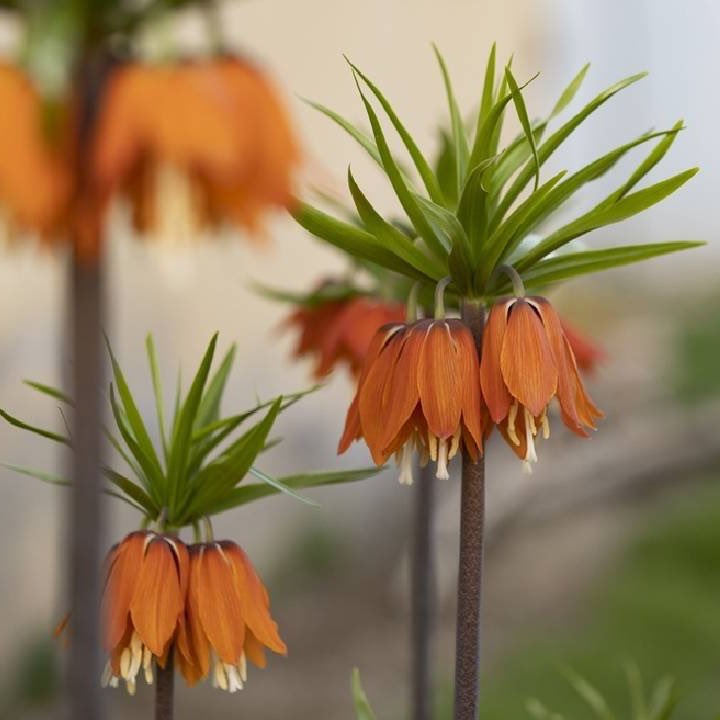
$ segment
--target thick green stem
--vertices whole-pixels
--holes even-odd
[[[457,606],[454,720],[477,720],[479,704],[480,626],[484,528],[485,494],[484,458],[475,463],[464,449],[462,460],[460,539]],[[479,356],[481,351],[484,322],[484,309],[482,305],[465,301],[461,309],[461,317],[473,334]]]

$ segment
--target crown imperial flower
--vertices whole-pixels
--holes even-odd
[[[141,531],[132,533],[110,550],[106,562],[106,579],[103,600],[105,623],[105,649],[110,657],[103,676],[103,685],[117,686],[120,679],[125,680],[129,694],[135,694],[137,676],[142,669],[146,682],[151,684],[153,679],[152,666],[153,659],[163,668],[166,662],[168,649],[183,618],[188,579],[189,560],[186,545],[176,538],[151,532]]]
[[[545,438],[549,437],[548,407],[553,397],[558,397],[563,422],[574,432],[584,438],[602,415],[585,391],[571,346],[556,312],[548,301],[543,297],[513,298],[500,301],[491,308],[484,333],[480,374],[483,397],[491,418],[528,470],[537,459],[534,441],[540,431]]]
[[[437,463],[437,478],[448,478],[448,462],[463,444],[475,461],[482,453],[482,432],[479,361],[471,332],[461,321],[454,319],[426,320],[382,327],[375,335],[359,380],[357,392],[348,411],[345,429],[337,450],[344,452],[353,440],[364,438],[377,465],[384,464],[394,453],[400,466],[400,483],[412,484],[412,451],[418,448],[424,463],[430,458]]]
[[[233,693],[243,687],[247,679],[247,659],[260,668],[265,667],[264,647],[284,656],[288,650],[278,634],[277,625],[271,617],[268,593],[243,550],[233,542],[224,541],[198,544],[190,546],[190,575],[185,620],[178,633],[177,658],[180,669],[187,683],[193,685],[212,671],[213,686]]]

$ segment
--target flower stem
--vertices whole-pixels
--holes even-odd
[[[460,536],[456,639],[455,695],[454,720],[477,720],[479,703],[480,621],[484,530],[485,490],[484,457],[474,463],[467,452],[463,449],[462,466]],[[461,317],[472,332],[479,355],[481,350],[484,321],[484,309],[482,305],[464,301],[461,308]]]
[[[171,645],[168,651],[168,655],[165,668],[157,667],[157,676],[155,702],[155,720],[173,720],[174,714],[174,647]]]
[[[431,659],[433,655],[435,595],[434,591],[433,516],[435,477],[431,465],[427,465],[418,472],[418,480],[414,489],[415,497],[413,538],[411,603],[412,607],[411,654],[411,720],[431,720],[433,707]]]

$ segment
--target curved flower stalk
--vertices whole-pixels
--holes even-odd
[[[390,272],[417,286],[420,298],[431,296],[434,285],[447,284],[448,305],[459,309],[463,323],[481,360],[470,406],[459,400],[456,375],[447,362],[434,376],[431,394],[426,357],[412,328],[391,326],[377,337],[362,370],[339,449],[344,450],[352,439],[364,438],[376,462],[384,462],[391,453],[414,443],[429,453],[438,437],[438,458],[444,458],[462,438],[463,460],[454,720],[477,720],[478,711],[479,622],[484,502],[484,470],[480,439],[496,425],[526,466],[535,459],[535,436],[549,432],[548,404],[557,397],[564,423],[583,437],[601,415],[584,390],[571,344],[554,309],[541,297],[525,297],[525,291],[539,294],[560,281],[702,245],[685,241],[632,245],[589,250],[572,244],[579,238],[643,212],[678,190],[698,171],[695,167],[641,188],[644,178],[662,160],[683,128],[682,121],[660,132],[644,132],[575,171],[541,177],[546,162],[585,121],[645,75],[633,75],[600,92],[572,114],[568,113],[588,72],[586,65],[570,82],[548,114],[531,121],[521,86],[508,63],[499,73],[494,45],[489,55],[476,119],[469,123],[459,108],[445,61],[435,50],[447,96],[449,119],[440,155],[431,163],[379,87],[355,65],[348,62],[370,127],[369,134],[324,105],[311,103],[357,141],[386,176],[403,212],[402,219],[382,217],[349,170],[348,187],[356,212],[350,222],[302,201],[293,214],[305,229],[378,274]],[[581,215],[555,223],[556,229],[538,235],[582,190],[611,171],[627,156],[651,143],[655,145],[613,191]],[[522,131],[507,144],[500,144],[507,109],[514,108]],[[453,427],[440,421],[431,405],[440,401],[453,411]],[[400,159],[391,147],[389,127],[406,154]],[[457,428],[468,419],[476,425],[477,435],[469,427]],[[451,438],[445,454],[439,441]],[[444,476],[443,462],[438,462],[439,475]]]
[[[141,514],[141,527],[113,547],[106,557],[103,595],[104,645],[109,661],[102,679],[105,685],[118,686],[121,680],[133,695],[139,675],[152,683],[155,669],[165,668],[171,655],[190,686],[211,674],[217,687],[235,692],[245,683],[247,659],[259,667],[265,666],[264,648],[283,655],[287,651],[269,611],[269,595],[245,553],[232,540],[214,541],[211,518],[222,512],[280,492],[313,505],[297,489],[360,480],[376,473],[374,468],[336,472],[299,474],[275,479],[256,467],[257,458],[277,443],[269,437],[276,418],[311,390],[267,401],[241,413],[223,416],[220,407],[236,350],[232,347],[212,373],[217,340],[214,335],[185,396],[178,385],[174,414],[166,425],[164,399],[152,337],[147,338],[147,349],[156,402],[160,447],[155,445],[114,354],[110,353],[114,378],[108,394],[116,429],[104,428],[104,432],[126,467],[103,467],[107,494],[127,502]],[[73,438],[26,423],[2,409],[0,415],[11,425],[73,448]],[[36,382],[29,386],[63,404],[72,406],[72,399],[59,390]],[[68,480],[27,468],[9,466],[16,471],[53,483],[70,485]],[[195,544],[187,545],[180,534],[190,529]],[[247,427],[256,415],[262,419]],[[257,482],[245,481],[251,475]]]

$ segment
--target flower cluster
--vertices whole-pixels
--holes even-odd
[[[575,356],[557,313],[544,297],[516,298],[499,300],[491,309],[483,334],[481,358],[469,328],[458,319],[421,320],[414,323],[387,325],[377,332],[369,350],[347,418],[338,451],[345,452],[353,440],[364,439],[377,465],[382,465],[394,454],[400,466],[400,482],[412,483],[412,450],[418,449],[423,463],[431,459],[437,463],[437,478],[448,478],[447,463],[463,446],[475,462],[483,452],[483,442],[495,425],[529,471],[531,462],[536,462],[535,439],[539,433],[549,438],[548,408],[553,397],[558,399],[564,424],[583,438],[602,414],[588,397],[580,377]]]
[[[153,682],[153,662],[164,668],[171,651],[188,686],[211,674],[214,686],[232,692],[242,688],[247,678],[247,659],[262,669],[265,665],[264,647],[284,655],[286,647],[270,614],[268,594],[247,556],[240,547],[229,541],[201,543],[188,546],[175,537],[148,531],[138,531],[131,534],[110,550],[106,562],[103,608],[105,623],[104,645],[109,656],[102,683],[116,688],[123,679],[130,694],[135,694],[137,677],[142,672],[147,683]]]

